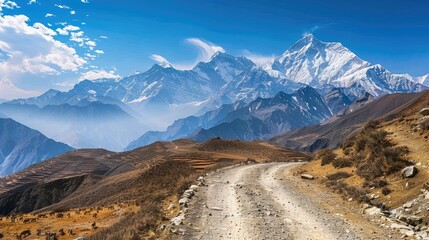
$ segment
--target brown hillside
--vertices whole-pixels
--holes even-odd
[[[97,233],[93,239],[129,239],[135,236],[148,236],[164,221],[168,221],[162,211],[161,203],[174,200],[200,175],[211,169],[252,160],[257,162],[274,161],[293,161],[309,159],[308,155],[262,142],[246,142],[215,139],[202,143],[182,139],[172,142],[159,142],[127,152],[116,153],[95,149],[77,150],[43,162],[0,180],[0,215],[15,214],[19,220],[15,223],[0,226],[0,233],[9,233],[13,235],[27,227],[24,223],[26,217],[55,212],[71,217],[66,220],[54,216],[47,219],[37,219],[31,228],[57,232],[62,228],[72,228],[81,235],[88,236]],[[81,208],[102,208],[102,213],[92,220],[100,224],[100,228],[92,229],[82,225],[84,221],[91,221],[87,217],[72,213]],[[127,203],[137,203],[138,212],[135,207],[130,207],[115,215],[106,208],[110,206],[118,206]],[[73,237],[66,234],[62,239],[69,239]]]

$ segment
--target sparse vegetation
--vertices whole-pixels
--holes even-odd
[[[386,187],[382,189],[382,193],[383,195],[387,195],[391,193],[393,191]]]
[[[405,159],[405,155],[409,152],[407,148],[403,146],[396,146],[387,139],[388,132],[378,129],[378,123],[374,121],[370,121],[361,132],[354,137],[346,141],[342,146],[343,152],[348,152],[348,156],[343,159],[337,159],[336,167],[340,167],[352,163],[350,164],[357,168],[356,173],[362,177],[369,181],[373,180],[382,176],[386,176],[393,173],[397,172],[406,166],[410,165],[410,162]]]
[[[336,172],[336,173],[328,175],[327,178],[328,180],[332,181],[336,181],[338,180],[347,178],[352,176],[352,174],[345,172]]]
[[[326,182],[327,186],[332,188],[335,191],[343,195],[350,197],[359,202],[369,202],[369,198],[367,196],[367,192],[365,189],[353,186],[347,185],[344,181],[340,180],[336,180],[338,181],[328,181]]]
[[[336,168],[342,168],[349,167],[353,166],[353,162],[348,158],[346,158],[340,157],[342,158],[337,158],[332,161],[332,165]]]
[[[321,163],[322,166],[332,163],[335,159],[336,158],[336,154],[330,149],[323,149],[325,150],[320,150],[317,154],[317,158],[320,158],[322,160]]]

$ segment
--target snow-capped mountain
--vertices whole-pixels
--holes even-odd
[[[72,149],[70,146],[60,143],[48,138],[39,132],[29,128],[11,119],[0,118],[0,177],[11,174],[46,159],[54,157]]]
[[[227,139],[253,140],[262,139],[266,139],[287,131],[305,126],[322,122],[333,115],[326,105],[324,99],[319,95],[315,89],[308,86],[298,90],[291,94],[280,92],[272,98],[258,98],[247,105],[230,113],[224,118],[220,124],[208,129],[203,129],[189,137],[198,141],[205,141],[214,137],[219,137]]]
[[[100,79],[91,81],[87,80],[79,82],[70,91],[64,92],[50,90],[38,97],[11,101],[7,104],[21,105],[27,111],[35,111],[34,106],[41,108],[56,105],[86,106],[95,102],[119,106],[123,111],[147,125],[150,130],[164,130],[176,120],[193,115],[200,116],[209,111],[215,111],[225,104],[231,104],[237,101],[249,103],[259,98],[271,98],[281,91],[288,94],[308,85],[316,89],[324,98],[333,114],[347,108],[348,104],[369,94],[376,98],[386,94],[398,92],[417,92],[428,88],[423,84],[429,84],[429,75],[414,78],[406,74],[393,74],[380,65],[375,65],[363,60],[340,43],[330,42],[322,42],[312,35],[307,35],[294,44],[280,56],[275,59],[273,64],[268,67],[257,66],[249,59],[218,52],[211,57],[210,61],[198,63],[192,70],[177,70],[171,64],[155,65],[146,72],[138,73],[119,79]],[[151,132],[151,139],[166,139],[157,133]],[[75,146],[89,147],[93,146],[86,142]],[[84,132],[85,128],[75,125],[78,132]],[[168,136],[182,136],[181,131]],[[29,126],[46,133],[29,122]],[[195,124],[195,129],[202,126],[197,120]],[[133,129],[129,129],[130,132],[140,132]],[[183,125],[190,126],[192,121]],[[143,132],[149,129],[138,129]],[[332,90],[329,96],[327,90]]]
[[[314,37],[312,34],[308,34],[294,44],[285,52],[279,57],[275,59],[271,67],[268,71],[272,76],[277,76],[297,82],[304,83],[314,87],[319,87],[325,85],[331,85],[336,87],[349,88],[357,87],[362,89],[355,92],[367,92],[374,96],[379,96],[390,93],[399,92],[413,92],[420,91],[426,87],[421,85],[423,81],[417,82],[414,79],[403,74],[393,74],[379,65],[373,65],[368,62],[361,59],[347,48],[340,43],[334,42],[323,42]]]
[[[312,124],[319,123],[332,115],[323,98],[319,95],[315,89],[307,86],[289,94],[282,92],[278,93],[272,98],[259,98],[247,104],[243,101],[239,101],[233,104],[226,104],[216,110],[210,111],[199,117],[193,116],[178,120],[164,131],[160,132],[151,131],[146,133],[138,139],[132,142],[127,148],[128,150],[147,145],[156,141],[169,141],[187,137],[200,141],[204,141],[213,137],[220,137],[228,139],[237,139],[246,140],[265,139],[286,131]]]

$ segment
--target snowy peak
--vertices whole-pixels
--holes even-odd
[[[358,57],[352,52],[341,44],[336,42],[323,42],[319,40],[311,34],[308,34],[293,44],[290,48],[273,62],[272,69],[279,72],[285,78],[298,82],[313,85],[313,86],[320,85],[331,84],[339,79],[360,69],[370,65],[368,62],[364,61]]]
[[[208,79],[219,82],[227,83],[232,81],[241,73],[255,65],[252,61],[244,57],[236,57],[222,52],[218,52],[213,55],[210,61],[206,63],[205,62],[201,62],[194,67],[193,71],[202,77]]]

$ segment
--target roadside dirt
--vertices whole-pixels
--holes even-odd
[[[183,235],[176,235],[178,239],[317,239],[383,239],[399,237],[377,225],[377,220],[366,218],[359,213],[360,209],[356,203],[345,201],[327,189],[313,181],[301,179],[293,174],[293,169],[301,165],[300,163],[269,163],[265,164],[255,164],[225,168],[209,174],[205,179],[207,186],[199,188],[195,196],[189,204],[189,209],[184,222],[178,229]]]

